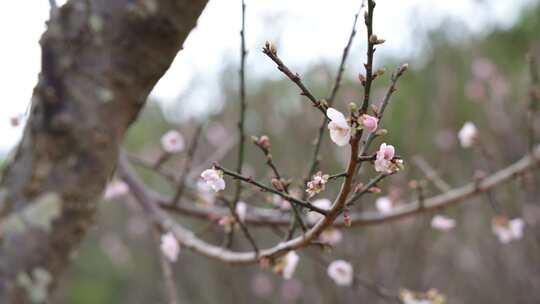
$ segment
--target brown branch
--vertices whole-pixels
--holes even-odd
[[[417,201],[409,202],[398,208],[390,215],[385,215],[375,212],[371,212],[355,213],[351,214],[351,225],[362,226],[375,225],[411,216],[418,213],[447,208],[457,203],[463,202],[475,196],[479,195],[518,178],[523,174],[533,170],[537,170],[540,164],[540,149],[537,149],[533,155],[527,155],[518,161],[509,166],[494,173],[480,180],[471,182],[463,186],[456,188],[444,193],[428,198],[424,199],[424,209],[420,210]],[[227,210],[214,207],[203,207],[187,206],[175,207],[170,205],[168,200],[155,193],[151,194],[159,203],[160,208],[185,215],[206,219],[212,216],[220,216],[226,214]],[[279,211],[269,209],[257,208],[252,208],[251,212],[247,213],[245,221],[253,225],[276,226],[290,225],[290,219]],[[336,221],[333,226],[344,227],[343,221]]]
[[[31,281],[40,279],[32,276],[38,271],[50,278],[43,287],[47,297],[54,288],[60,275],[69,263],[71,256],[89,229],[94,225],[98,201],[106,183],[113,172],[117,156],[117,146],[129,126],[136,118],[151,90],[168,68],[195,24],[207,1],[203,0],[156,0],[155,10],[135,1],[117,0],[104,1],[92,0],[71,0],[54,12],[40,41],[42,53],[39,82],[33,92],[31,113],[21,141],[13,159],[4,171],[0,185],[0,217],[2,232],[0,247],[0,303],[30,303],[31,285],[16,284],[22,275]],[[7,229],[17,217],[31,215],[45,207],[48,212],[37,212],[46,217],[44,221],[33,219],[21,230]],[[50,302],[46,297],[39,302]]]
[[[263,49],[263,53],[267,55],[270,59],[276,63],[278,69],[284,74],[294,83],[300,88],[301,94],[309,99],[315,107],[321,111],[326,118],[326,112],[327,106],[323,103],[315,98],[313,94],[309,91],[302,81],[299,74],[292,72],[282,61],[278,56],[275,47],[268,42]]]
[[[265,191],[270,192],[276,194],[280,196],[286,200],[293,203],[324,215],[326,215],[327,211],[310,204],[309,202],[301,200],[291,196],[285,192],[269,187],[254,180],[250,177],[243,176],[237,173],[227,169],[217,164],[213,164],[215,168],[221,170],[224,174],[253,185]]]

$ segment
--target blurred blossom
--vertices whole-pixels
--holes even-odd
[[[270,297],[272,294],[274,290],[274,284],[269,276],[265,274],[261,273],[256,273],[258,274],[255,274],[251,281],[251,287],[253,291],[254,294],[258,297],[263,298]]]
[[[468,148],[472,146],[475,142],[478,136],[478,131],[475,125],[471,122],[466,122],[461,129],[458,134],[458,138],[462,147],[464,148]]]
[[[465,89],[465,93],[466,97],[474,101],[481,101],[486,99],[486,91],[484,85],[481,81],[474,79],[466,83]]]
[[[492,62],[485,58],[477,58],[473,60],[472,67],[472,73],[474,77],[482,81],[487,81],[495,72],[496,74],[496,67]]]
[[[283,199],[280,195],[274,194],[272,196],[272,205],[282,210],[290,210],[291,208],[291,203]]]
[[[176,238],[171,232],[167,232],[167,233],[162,235],[161,238],[160,249],[164,256],[171,262],[176,262],[180,251],[180,247]]]
[[[130,216],[128,220],[126,226],[128,232],[131,236],[138,237],[144,236],[148,230],[148,225],[147,220],[139,216]]]
[[[435,136],[435,144],[440,150],[444,151],[448,151],[452,149],[456,143],[454,132],[453,130],[449,129],[443,129],[439,131],[438,131]]]
[[[508,83],[505,78],[501,75],[496,75],[498,76],[493,77],[489,82],[491,90],[492,93],[495,98],[504,98],[509,94],[510,90]]]
[[[320,234],[320,241],[329,245],[334,246],[338,244],[342,241],[343,237],[343,235],[341,231],[340,230],[336,228],[331,227],[326,229]]]
[[[281,289],[281,295],[283,302],[281,303],[295,303],[299,300],[302,295],[303,290],[303,286],[301,282],[300,281],[295,279],[291,279],[284,282]]]
[[[178,131],[174,130],[170,130],[161,137],[161,144],[164,151],[168,153],[177,153],[183,151],[185,145],[183,136]]]
[[[432,219],[431,224],[432,228],[443,231],[447,231],[452,229],[456,227],[456,222],[455,220],[445,216],[441,215],[435,215]]]
[[[446,301],[445,296],[439,292],[435,289],[431,289],[425,293],[421,292],[415,292],[405,289],[401,289],[399,296],[403,304],[444,304]]]
[[[389,197],[385,196],[382,196],[377,199],[375,203],[376,209],[382,214],[391,214],[393,210],[394,206],[393,202],[391,201]]]
[[[351,264],[343,260],[337,260],[330,263],[328,267],[327,272],[329,276],[337,285],[344,286],[349,286],[352,284],[354,277],[353,268]]]
[[[124,181],[120,180],[114,180],[107,185],[104,194],[104,199],[108,200],[112,200],[120,197],[127,194],[129,192],[129,188],[127,184]]]
[[[246,217],[247,209],[247,205],[245,202],[241,201],[237,202],[235,211],[238,216],[239,220],[242,222],[244,222]]]
[[[227,138],[231,136],[230,135],[226,128],[221,124],[216,122],[214,122],[207,127],[206,132],[206,137],[209,142],[214,146],[218,146],[222,145]]]
[[[109,258],[112,263],[117,266],[125,266],[130,262],[131,258],[131,254],[128,247],[127,247],[119,236],[113,233],[107,233],[100,238],[99,243],[101,249]]]
[[[492,231],[498,238],[501,243],[506,244],[512,241],[521,239],[523,236],[524,221],[520,218],[516,218],[511,220],[503,216],[497,216],[492,219]]]
[[[215,196],[212,187],[207,183],[203,180],[197,180],[196,185],[196,186],[199,196],[205,204],[214,204],[215,200]]]
[[[330,131],[330,138],[335,144],[339,146],[343,146],[348,144],[351,137],[351,128],[348,123],[344,115],[340,112],[333,108],[328,108],[326,113],[330,121],[328,124],[328,128]]]
[[[325,198],[321,198],[314,201],[312,203],[313,206],[323,209],[328,210],[331,208],[332,202],[329,200]],[[313,224],[317,223],[320,219],[324,218],[324,215],[321,214],[314,211],[310,211],[307,213],[307,217],[308,223]]]
[[[287,280],[291,279],[295,272],[297,265],[299,261],[299,257],[297,253],[294,251],[289,251],[286,255],[279,259],[278,262],[274,265],[273,270],[276,273],[280,274],[283,278]]]
[[[201,177],[203,181],[204,181],[216,192],[221,191],[219,190],[224,190],[226,185],[224,180],[223,177],[223,172],[219,170],[211,169],[207,169],[201,173]]]

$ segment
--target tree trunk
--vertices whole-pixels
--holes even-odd
[[[0,184],[0,303],[40,303],[46,301],[58,278],[94,220],[98,201],[115,166],[119,144],[126,129],[135,120],[151,89],[168,68],[204,8],[207,0],[71,0],[66,5],[55,11],[41,40],[42,54],[42,69],[37,86],[34,90],[31,111],[24,135],[12,159],[4,170]]]

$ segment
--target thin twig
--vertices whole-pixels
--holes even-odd
[[[413,157],[413,160],[416,165],[424,174],[426,179],[432,183],[442,192],[447,192],[451,190],[451,186],[442,179],[439,175],[423,157],[418,155]]]
[[[250,177],[247,177],[227,169],[217,164],[213,164],[215,168],[221,170],[224,174],[253,185],[265,191],[273,193],[278,195],[290,202],[292,202],[298,205],[319,213],[325,215],[328,213],[326,210],[322,209],[310,204],[309,202],[298,199],[289,195],[282,191],[280,191],[260,183],[254,180]]]
[[[376,39],[373,33],[373,17],[375,5],[376,5],[374,0],[368,0],[368,8],[367,12],[365,16],[365,23],[367,30],[367,62],[365,66],[366,73],[365,78],[364,93],[364,97],[361,109],[361,113],[366,113],[369,106],[369,102],[370,96],[371,86],[373,79],[373,57],[375,50]]]
[[[273,161],[273,158],[270,152],[270,145],[268,140],[267,144],[260,143],[258,139],[253,143],[262,151],[266,158],[266,163],[271,169],[280,186],[284,192],[288,195],[290,194],[288,190],[288,184],[286,185],[283,184],[284,182],[281,175],[278,170]],[[294,221],[292,222],[287,235],[287,240],[290,240],[294,234],[297,225],[299,225],[304,233],[308,230],[307,229],[301,217],[300,212],[295,204],[289,203],[293,211],[294,217]]]
[[[278,56],[275,47],[268,42],[263,49],[263,53],[267,55],[270,59],[276,63],[278,69],[284,74],[294,83],[300,88],[301,94],[309,99],[315,107],[319,109],[326,117],[326,112],[327,106],[316,98],[314,96],[307,88],[303,83],[299,74],[297,73],[293,73],[282,61]]]
[[[344,47],[340,63],[333,87],[327,101],[330,108],[333,105],[338,92],[341,86],[342,77],[345,70],[346,63],[352,43],[356,34],[356,30],[357,20],[360,13],[365,5],[365,0],[363,0],[359,10],[355,15],[351,32],[349,38],[345,47]],[[305,178],[305,182],[307,182],[317,169],[319,161],[319,156],[321,144],[323,139],[326,127],[328,120],[325,116],[318,130],[316,141],[315,141],[312,159],[308,172]],[[305,199],[305,193],[303,198]]]
[[[168,300],[168,304],[179,304],[178,295],[176,285],[172,268],[170,263],[161,250],[158,250],[159,260],[160,258],[160,264],[163,276],[165,287]],[[160,238],[159,229],[156,229],[154,234],[157,244],[158,249],[160,245]]]
[[[227,200],[225,200],[227,206],[236,223],[238,224],[245,236],[253,248],[253,249],[257,256],[258,256],[259,252],[259,249],[253,237],[245,224],[240,218],[237,212],[236,213],[235,205],[231,202]],[[228,234],[231,235],[227,238],[229,241],[231,236],[232,238],[232,234]]]
[[[183,172],[180,178],[180,180],[176,188],[176,192],[171,203],[174,204],[178,204],[182,198],[185,188],[187,176],[188,176],[192,166],[195,154],[203,127],[201,124],[196,129],[190,144],[189,147],[184,164]]]

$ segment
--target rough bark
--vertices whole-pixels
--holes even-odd
[[[4,170],[0,184],[0,303],[44,303],[86,232],[92,225],[99,199],[107,180],[114,170],[119,144],[126,129],[135,120],[151,89],[168,68],[203,9],[208,0],[74,0],[55,11],[41,40],[42,54],[42,70],[33,94],[31,113],[22,140],[8,165]]]

